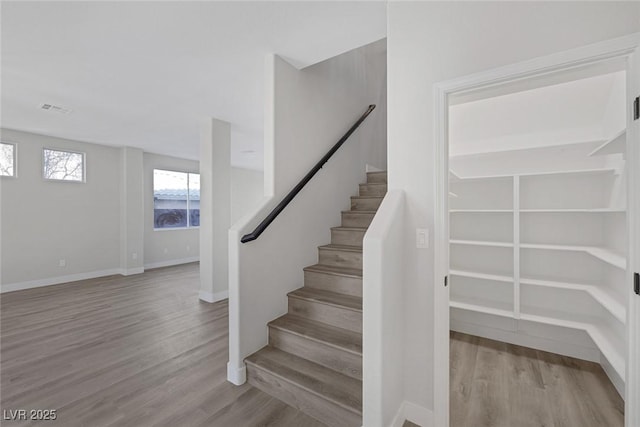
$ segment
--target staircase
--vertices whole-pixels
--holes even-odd
[[[331,228],[331,244],[318,247],[320,263],[304,268],[304,287],[288,293],[288,313],[269,323],[269,344],[245,360],[249,383],[324,423],[330,426],[362,426],[362,243],[364,235],[387,190],[386,172],[369,172],[366,184],[360,184],[359,196],[351,198],[351,210],[342,212],[342,226]]]

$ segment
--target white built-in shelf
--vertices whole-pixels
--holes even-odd
[[[451,181],[455,181],[460,180],[459,174],[458,176],[454,171],[450,169],[449,172],[449,180]]]
[[[552,175],[590,174],[607,174],[616,172],[619,169],[612,167],[604,167],[606,168],[588,169],[565,170],[555,171],[536,172],[515,174],[499,174],[493,175],[473,176],[459,177],[459,181],[489,180],[492,179],[513,178],[514,176],[525,177],[547,176]]]
[[[450,275],[455,276],[473,278],[487,280],[504,282],[509,283],[513,283],[514,280],[512,276],[497,275],[484,273],[474,272],[459,270],[449,270]]]
[[[626,209],[622,208],[570,208],[568,209],[520,209],[520,213],[615,213],[626,212]]]
[[[602,144],[590,153],[589,152],[589,156],[597,156],[624,153],[626,152],[626,128],[618,133],[610,139]]]
[[[598,319],[595,319],[579,321],[569,320],[553,316],[539,315],[535,314],[521,313],[520,318],[522,320],[529,321],[574,329],[583,330],[589,335],[599,349],[609,362],[616,372],[621,378],[625,378],[625,360],[623,355],[612,340],[614,334],[604,326],[598,323]]]
[[[509,310],[491,307],[482,302],[475,303],[469,302],[457,301],[451,298],[450,303],[450,307],[464,310],[493,315],[497,316],[513,318],[515,313],[511,310]]]
[[[513,209],[450,209],[450,213],[513,213]]]
[[[450,244],[465,245],[475,246],[496,247],[502,247],[509,248],[514,246],[512,242],[505,242],[489,241],[467,240],[450,240]]]
[[[520,247],[526,249],[534,249],[549,250],[562,251],[585,252],[609,264],[621,269],[626,269],[626,258],[604,247],[589,246],[567,245],[543,244],[520,243]]]
[[[537,286],[586,292],[620,322],[625,325],[626,319],[626,310],[624,306],[603,289],[597,286],[593,285],[554,281],[520,277],[520,284],[525,285]]]

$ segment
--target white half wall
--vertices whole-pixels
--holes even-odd
[[[434,369],[442,369],[434,364],[434,349],[443,343],[434,343],[434,259],[433,240],[427,250],[415,249],[415,228],[433,229],[435,207],[434,84],[478,72],[636,32],[640,21],[640,3],[634,2],[388,2],[388,172],[390,190],[402,189],[406,192],[404,288],[405,344],[405,380],[404,399],[427,409],[434,409]],[[441,419],[436,412],[435,424],[441,425]],[[441,412],[448,409],[436,408]]]
[[[236,385],[245,381],[243,358],[267,344],[267,323],[285,313],[287,308],[286,293],[303,285],[303,267],[317,263],[317,247],[330,241],[330,227],[340,225],[340,211],[349,209],[349,197],[357,193],[359,183],[365,181],[365,165],[369,164],[382,169],[386,167],[384,124],[385,118],[383,106],[386,70],[385,42],[381,41],[346,53],[300,71],[277,56],[268,56],[266,69],[265,124],[265,192],[268,196],[258,210],[246,216],[232,227],[229,233],[229,279],[230,351],[227,378]],[[365,111],[370,103],[379,106],[334,156],[258,239],[245,244],[240,243],[241,236],[251,231],[280,201]]]
[[[2,129],[2,141],[17,143],[17,178],[0,178],[1,191],[2,229],[1,243],[2,247],[1,273],[2,291],[8,291],[63,282],[70,278],[84,278],[120,272],[120,232],[121,178],[122,174],[121,149],[23,132]],[[46,181],[42,178],[43,147],[82,152],[86,155],[86,183]]]
[[[164,229],[154,230],[154,223],[153,169],[161,169],[182,172],[199,173],[199,162],[151,153],[144,153],[143,159],[144,187],[144,268],[154,268],[198,261],[200,253],[199,240],[199,228],[179,229]]]
[[[403,307],[404,289],[399,284],[403,282],[404,195],[401,190],[394,190],[387,193],[372,222],[364,238],[363,249],[363,425],[370,427],[384,427],[392,425],[395,416],[403,401],[404,381],[403,363],[404,335]],[[415,423],[420,420],[412,419]]]

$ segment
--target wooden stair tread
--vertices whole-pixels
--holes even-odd
[[[315,265],[308,266],[304,268],[304,271],[316,272],[321,273],[353,277],[362,278],[362,269],[357,269],[345,267],[331,266],[320,264],[313,264]]]
[[[351,199],[382,199],[385,197],[383,196],[351,196]]]
[[[331,227],[332,230],[355,231],[365,231],[368,229],[365,227],[351,227],[337,226],[335,227]]]
[[[363,251],[362,246],[345,245],[337,244],[326,244],[328,245],[324,245],[317,247],[320,249],[336,250],[360,253]],[[345,227],[341,227],[339,228],[345,229]]]
[[[297,335],[348,352],[362,356],[362,334],[307,319],[289,314],[286,314],[268,323],[268,326],[279,330]]]
[[[267,371],[280,378],[322,398],[353,412],[358,415],[362,415],[362,382],[310,361],[280,350],[270,346],[267,346],[245,359],[245,363]]]
[[[356,311],[362,312],[362,298],[345,294],[328,291],[307,287],[303,287],[289,293],[288,297],[303,299],[329,305],[331,305]]]
[[[374,210],[348,210],[346,211],[342,211],[343,214],[352,214],[361,215],[359,214],[366,215],[371,215],[376,213],[378,211]]]

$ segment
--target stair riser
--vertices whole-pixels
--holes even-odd
[[[325,344],[321,342],[308,339],[302,336],[287,332],[273,327],[269,327],[269,345],[319,364],[356,379],[362,379],[362,359],[361,355],[354,354]]]
[[[387,173],[385,172],[376,172],[372,173],[367,173],[367,183],[387,183]]]
[[[304,286],[312,287],[312,288],[362,297],[362,277],[343,276],[311,271],[304,271]]]
[[[289,296],[288,311],[291,314],[306,318],[356,332],[362,333],[362,312],[339,307],[332,305],[325,304],[314,301],[297,298]]]
[[[361,246],[363,241],[364,235],[366,233],[366,229],[358,230],[351,230],[331,229],[331,243],[338,245]]]
[[[250,384],[305,413],[323,423],[329,426],[344,427],[358,427],[362,425],[362,421],[361,416],[315,394],[308,391],[304,388],[283,379],[253,365],[247,364],[247,379]]]
[[[386,194],[387,190],[387,184],[359,184],[359,196],[377,196],[382,197]]]
[[[351,197],[351,210],[356,210],[375,211],[378,209],[382,201],[382,198],[361,198]]]
[[[362,252],[358,252],[335,249],[319,248],[319,263],[325,265],[362,269]]]
[[[348,212],[342,212],[342,227],[359,227],[368,228],[372,221],[375,214],[360,214]]]

